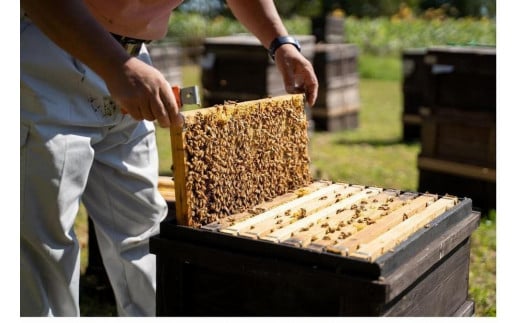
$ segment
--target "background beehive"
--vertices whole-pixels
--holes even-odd
[[[204,106],[212,106],[216,104],[221,104],[227,100],[242,101],[254,100],[282,95],[286,93],[282,77],[273,61],[269,56],[263,46],[257,38],[249,34],[238,34],[227,36],[204,38],[204,52],[201,62],[202,73],[201,78],[204,96]],[[315,36],[310,35],[294,35],[300,44],[302,54],[311,62],[314,55]]]
[[[402,76],[401,87],[403,96],[402,105],[402,113],[401,117],[402,123],[402,137],[404,141],[411,141],[420,139],[421,135],[421,122],[420,111],[424,106],[424,99],[427,88],[426,86],[428,70],[427,66],[424,60],[426,53],[426,48],[409,48],[403,50],[401,55],[402,61]]]
[[[182,75],[181,71],[182,61],[182,52],[181,48],[178,44],[171,42],[154,42],[146,46],[152,60],[153,66],[157,68],[171,85],[182,87]]]
[[[220,105],[208,108],[182,112],[185,120],[184,126],[171,128],[176,204],[176,217],[179,224],[195,227],[209,223],[228,215],[242,212],[255,205],[311,183],[310,163],[308,152],[307,122],[304,110],[304,96],[299,94],[281,96],[265,99]]]
[[[319,85],[318,96],[315,105],[311,110],[314,126],[316,130],[335,131],[346,129],[353,129],[358,127],[358,117],[361,105],[359,93],[358,56],[358,48],[355,44],[341,43],[330,44],[326,43],[320,43],[315,46],[315,52],[313,63]]]
[[[343,43],[345,39],[345,27],[346,21],[345,17],[338,17],[330,15],[324,11],[321,16],[316,17],[312,18],[311,25],[312,33],[316,38],[316,43]]]
[[[496,51],[495,47],[479,46],[441,46],[428,48],[423,58],[427,73],[424,79],[423,103],[420,110],[421,126],[421,149],[417,162],[419,173],[419,190],[442,194],[446,192],[459,196],[470,196],[475,207],[487,211],[496,207]]]

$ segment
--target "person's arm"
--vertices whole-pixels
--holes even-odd
[[[52,41],[96,72],[106,83],[112,98],[120,108],[124,108],[133,117],[138,120],[157,120],[162,127],[168,127],[171,122],[178,122],[178,108],[170,86],[163,76],[159,71],[134,57],[130,56],[114,38],[90,14],[87,8],[81,0],[21,0],[21,6],[27,15]]]
[[[239,21],[243,25],[253,34],[257,37],[265,48],[268,49],[271,43],[276,37],[289,35],[282,21],[272,0],[258,0],[254,1],[234,0],[227,0],[228,5],[234,15]],[[275,62],[283,77],[285,88],[288,93],[294,93],[305,92],[308,103],[312,106],[316,101],[318,89],[318,82],[312,65],[292,44],[286,44],[281,46],[276,50],[275,57]]]

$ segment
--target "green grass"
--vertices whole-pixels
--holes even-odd
[[[370,54],[359,55],[359,65],[358,70],[359,74],[365,79],[390,80],[397,81],[401,81],[402,69],[402,65],[401,60],[394,57],[384,56],[383,57]]]
[[[393,81],[362,79],[360,83],[360,95],[362,104],[359,114],[359,128],[352,130],[346,130],[334,133],[318,132],[311,136],[310,152],[312,164],[322,179],[328,179],[368,185],[374,185],[389,188],[395,188],[416,191],[418,183],[418,174],[416,166],[416,161],[419,150],[419,143],[402,143],[401,122],[400,124],[401,106],[400,83]]]
[[[475,302],[478,316],[496,316],[496,223],[496,215],[493,211],[488,218],[482,219],[478,229],[471,235],[471,254],[470,258],[469,293]]]
[[[401,123],[400,119],[402,102],[400,83],[397,74],[399,63],[390,59],[382,62],[374,58],[362,59],[360,65],[366,64],[380,66],[367,68],[394,70],[387,79],[381,80],[361,78],[360,83],[360,93],[362,105],[359,114],[359,128],[336,132],[316,132],[311,136],[310,145],[311,162],[315,173],[319,178],[397,189],[416,191],[418,185],[417,156],[420,150],[420,144],[416,142],[408,143],[401,142]],[[496,317],[496,217],[494,213],[487,218],[483,219],[477,230],[471,235],[471,251],[469,283],[469,297],[475,301],[475,316]],[[160,175],[170,176],[172,163],[169,130],[158,128],[157,136],[160,158]],[[82,294],[82,314],[88,316],[115,316],[114,308],[100,303],[98,294]],[[196,66],[185,66],[183,70],[183,85],[200,85],[200,69]],[[77,227],[80,237],[84,241],[86,216],[80,216]],[[82,273],[86,267],[86,254],[82,258]],[[82,243],[82,247],[87,247],[86,243]]]

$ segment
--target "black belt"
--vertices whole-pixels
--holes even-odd
[[[143,44],[147,44],[151,42],[150,40],[145,40],[128,37],[115,34],[111,34],[122,46],[129,54],[133,56],[138,55]]]

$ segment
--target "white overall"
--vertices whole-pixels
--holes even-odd
[[[112,104],[105,84],[92,70],[55,45],[28,19],[22,17],[20,37],[20,84],[21,88],[20,135],[20,201],[21,205],[20,226],[20,316],[79,316],[80,248],[73,229],[80,202],[84,204],[95,225],[100,251],[115,294],[119,316],[155,316],[155,255],[149,253],[149,237],[159,233],[159,223],[167,214],[167,205],[157,189],[158,173],[158,159],[153,122],[138,122],[123,114]],[[138,57],[150,63],[149,56],[144,45]]]

